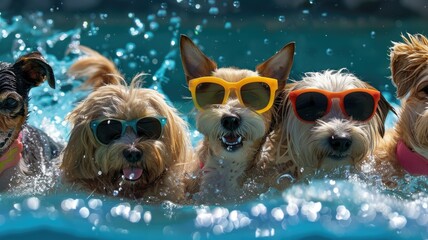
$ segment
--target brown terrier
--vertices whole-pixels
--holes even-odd
[[[392,180],[390,177],[394,175],[400,176],[406,172],[415,175],[428,175],[428,39],[424,36],[420,34],[411,35],[409,33],[407,37],[402,36],[403,42],[397,42],[391,47],[390,56],[390,65],[392,80],[397,89],[397,96],[401,101],[402,107],[400,111],[398,120],[394,128],[388,131],[384,143],[377,152],[377,170],[380,170],[383,175],[389,178],[383,180]]]
[[[140,75],[134,78],[128,87],[113,63],[99,53],[84,47],[80,48],[87,56],[76,61],[69,69],[69,74],[78,77],[88,77],[86,83],[95,87],[86,99],[79,104],[66,118],[72,123],[71,135],[68,143],[64,150],[62,166],[63,176],[65,181],[87,191],[101,194],[153,201],[169,200],[174,201],[183,201],[185,197],[183,184],[186,162],[192,160],[191,145],[187,135],[188,131],[186,122],[178,116],[177,111],[166,103],[164,97],[155,90],[142,88],[138,86]]]

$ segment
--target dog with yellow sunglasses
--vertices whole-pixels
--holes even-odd
[[[217,64],[206,56],[188,37],[182,35],[180,41],[181,58],[188,85],[195,105],[198,110],[196,122],[197,128],[204,136],[196,151],[196,158],[199,163],[193,174],[197,177],[187,186],[190,192],[198,192],[197,196],[203,201],[221,202],[227,200],[238,200],[246,197],[242,188],[247,176],[253,175],[247,171],[254,166],[261,147],[270,129],[272,117],[275,112],[273,106],[276,97],[284,88],[292,67],[294,52],[294,43],[290,43],[285,46],[277,53],[263,63],[257,66],[256,71],[234,68],[217,68]]]
[[[78,78],[87,78],[85,85],[93,86],[93,90],[67,117],[72,126],[69,142],[64,150],[61,167],[64,181],[79,189],[98,194],[109,196],[115,196],[152,202],[166,200],[178,202],[185,201],[184,182],[186,162],[192,160],[191,145],[187,135],[188,131],[186,122],[179,116],[176,110],[168,105],[162,95],[156,91],[138,86],[141,75],[136,76],[128,87],[113,63],[103,56],[91,49],[81,46],[80,50],[86,55],[74,63],[69,70],[69,74]]]

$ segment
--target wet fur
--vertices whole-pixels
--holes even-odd
[[[273,108],[266,112],[259,114],[240,104],[236,97],[230,96],[226,103],[222,105],[214,105],[197,113],[196,128],[205,136],[196,149],[196,163],[192,175],[196,176],[187,186],[189,193],[198,193],[196,197],[201,197],[203,202],[215,202],[229,200],[236,200],[245,198],[245,193],[242,189],[244,181],[252,175],[253,166],[256,164],[258,153],[270,129],[274,112]],[[221,78],[229,82],[237,82],[246,77],[253,76],[264,76],[278,79],[279,90],[277,90],[277,94],[283,89],[291,69],[294,53],[294,43],[288,44],[275,55],[257,67],[256,71],[228,67],[224,68],[218,68],[216,63],[204,55],[188,37],[182,36],[180,41],[181,57],[187,81],[198,77],[213,76]],[[221,125],[221,119],[226,116],[235,116],[240,116],[241,124],[234,132],[243,137],[243,145],[237,150],[232,152],[225,150],[219,138],[230,132]],[[198,168],[201,161],[203,168]]]
[[[87,191],[110,196],[116,195],[122,197],[147,201],[155,201],[168,200],[179,202],[185,199],[183,181],[187,161],[192,161],[191,145],[187,135],[188,131],[186,122],[179,117],[177,111],[166,103],[164,97],[155,90],[142,88],[137,85],[140,77],[138,76],[132,80],[131,86],[126,86],[119,72],[111,61],[91,49],[80,47],[86,56],[76,61],[69,70],[70,75],[87,78],[86,84],[94,86],[93,90],[85,100],[80,103],[67,117],[72,126],[70,139],[63,153],[63,161],[61,166],[64,181]],[[139,140],[126,133],[123,137],[106,146],[98,143],[93,135],[89,124],[91,120],[102,118],[111,118],[127,120],[156,115],[167,117],[167,123],[164,127],[162,137],[157,140]],[[139,180],[131,182],[122,178],[122,169],[130,165],[141,167],[143,171],[143,175]],[[122,153],[123,149],[130,148],[135,148],[143,153],[142,160],[133,165],[125,159]]]
[[[359,168],[364,160],[373,153],[383,136],[385,131],[384,123],[388,112],[394,110],[382,96],[380,100],[374,117],[367,122],[356,122],[346,118],[334,101],[331,111],[321,119],[317,120],[316,123],[304,123],[295,116],[291,103],[288,99],[288,93],[294,90],[311,88],[322,89],[334,92],[338,92],[354,88],[375,89],[343,69],[338,71],[329,70],[322,72],[306,73],[302,80],[289,84],[283,94],[283,101],[279,109],[279,118],[275,127],[265,144],[265,153],[260,163],[260,169],[265,169],[265,175],[270,177],[264,180],[270,185],[282,190],[298,179],[320,170],[328,172],[338,167],[349,165]],[[337,160],[330,159],[330,154],[335,154],[329,145],[327,140],[333,135],[346,135],[351,137],[352,144],[343,159]]]
[[[51,67],[39,52],[33,52],[22,56],[13,64],[4,62],[0,62],[0,102],[2,106],[0,109],[0,138],[2,142],[0,149],[0,155],[5,154],[21,132],[23,148],[22,156],[18,164],[0,173],[0,191],[9,191],[16,194],[41,194],[50,189],[56,177],[55,165],[60,152],[62,148],[62,145],[53,141],[47,134],[36,128],[26,124],[29,113],[28,106],[29,96],[28,96],[30,89],[39,85],[46,80],[53,89],[55,86],[55,78]],[[15,100],[16,105],[11,107],[6,105],[6,101],[11,99]]]
[[[405,172],[397,161],[396,156],[396,149],[397,143],[400,139],[411,149],[428,159],[428,93],[422,89],[428,89],[428,39],[424,36],[420,34],[411,35],[407,33],[407,37],[402,35],[403,42],[394,42],[390,50],[390,67],[392,80],[397,89],[396,95],[401,101],[402,106],[399,112],[399,116],[394,128],[388,131],[386,135],[385,140],[376,153],[376,171],[380,173],[384,176],[384,181],[388,182],[392,185],[393,176],[397,176],[402,177]]]

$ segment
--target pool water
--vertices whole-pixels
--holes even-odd
[[[179,59],[178,44],[179,34],[186,34],[202,46],[204,52],[222,66],[234,66],[253,69],[290,41],[296,41],[296,53],[291,78],[298,80],[304,72],[346,68],[379,89],[394,106],[399,107],[399,103],[394,97],[395,89],[388,78],[388,49],[393,41],[400,41],[400,33],[426,33],[426,18],[388,18],[368,16],[348,16],[321,11],[311,12],[309,8],[301,12],[284,14],[275,13],[246,14],[242,9],[245,2],[209,1],[202,15],[189,11],[174,11],[165,3],[153,4],[152,8],[143,12],[95,12],[76,14],[53,8],[48,11],[13,15],[3,12],[0,16],[0,60],[11,62],[23,53],[36,49],[42,52],[54,69],[58,87],[53,90],[46,83],[31,91],[29,123],[42,129],[58,142],[67,143],[70,129],[63,117],[89,93],[79,88],[81,82],[68,77],[65,72],[78,55],[67,48],[81,44],[96,49],[113,60],[128,79],[142,71],[150,74],[146,79],[145,86],[155,89],[167,96],[171,104],[177,107],[190,124],[194,127],[194,113]],[[297,183],[283,192],[271,190],[257,198],[237,204],[182,206],[168,201],[155,206],[110,196],[100,196],[83,192],[67,192],[59,190],[39,195],[14,194],[0,193],[0,239],[42,238],[47,239],[154,239],[174,237],[178,239],[248,239],[262,237],[278,239],[428,239],[428,212],[427,177],[406,176],[395,190],[382,187],[379,178],[355,173],[345,168],[327,174],[323,173]],[[189,133],[194,145],[202,137],[193,127]],[[234,9],[227,14],[220,14],[224,7],[224,2]],[[386,127],[391,128],[395,120],[394,116],[389,116]],[[196,8],[196,2],[184,1],[190,6]]]

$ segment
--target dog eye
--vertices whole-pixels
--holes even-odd
[[[9,109],[13,109],[17,107],[18,105],[18,101],[13,98],[7,98],[7,99],[3,101],[3,107]]]
[[[428,95],[428,86],[426,86],[420,91],[422,91],[426,94]]]

